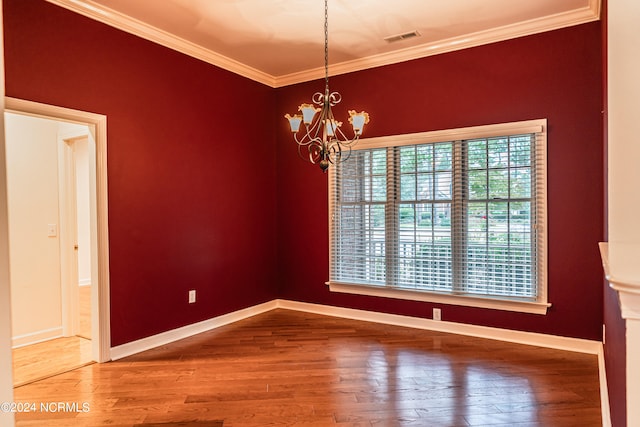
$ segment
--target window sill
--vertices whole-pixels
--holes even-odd
[[[508,300],[494,298],[441,294],[433,292],[405,290],[403,289],[392,289],[381,286],[343,283],[333,282],[326,282],[331,292],[335,292],[364,295],[427,302],[439,303],[453,305],[474,307],[510,311],[534,314],[546,315],[550,303],[534,302],[530,301]]]

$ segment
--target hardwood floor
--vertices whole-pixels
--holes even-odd
[[[91,344],[91,286],[80,286],[79,291],[79,327],[78,336],[59,338],[19,348],[13,350],[13,379],[14,387],[18,387],[38,380],[56,375],[92,363]]]
[[[18,387],[38,380],[60,374],[85,365],[92,362],[91,341],[78,337],[65,337],[14,349],[12,352],[13,356],[13,379],[14,387]]]
[[[102,426],[176,425],[271,426],[401,426],[600,426],[601,422],[597,356],[589,355],[435,332],[368,323],[284,310],[275,310],[224,327],[113,362],[88,366],[15,389],[15,401],[29,403],[76,402],[75,411],[18,413],[17,426]]]

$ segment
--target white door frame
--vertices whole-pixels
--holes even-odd
[[[13,397],[12,346],[11,309],[8,228],[8,207],[6,169],[6,159],[4,113],[0,117],[0,372],[4,373],[0,377],[0,402],[13,402]],[[0,0],[0,108],[4,111],[5,107],[4,50],[3,36],[2,0]],[[14,413],[0,411],[0,425],[4,427],[13,427],[15,423]]]
[[[38,117],[73,123],[85,124],[89,126],[89,140],[90,158],[95,158],[95,165],[90,164],[91,212],[91,264],[92,286],[91,294],[92,306],[92,358],[98,362],[105,362],[110,360],[110,348],[109,253],[108,230],[107,151],[106,116],[102,115],[8,97],[5,97],[5,107],[7,111],[29,116]],[[90,154],[95,149],[94,156]]]
[[[89,138],[87,134],[88,128],[83,126],[80,133],[58,135],[59,198],[60,222],[60,249],[62,301],[62,323],[64,336],[73,336],[77,334],[79,329],[78,276],[78,246],[77,225],[76,164],[74,143],[80,139]]]

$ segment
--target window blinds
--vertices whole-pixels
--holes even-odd
[[[405,138],[377,139],[354,150],[348,160],[337,165],[330,177],[331,220],[330,225],[330,283],[382,286],[398,289],[484,297],[546,301],[546,171],[546,134],[543,126],[526,123],[520,126],[497,126],[493,132],[488,127],[474,128],[468,132],[452,131],[451,135],[469,137],[464,139],[437,140],[448,136],[444,131],[435,136],[426,134],[423,143],[415,134]]]

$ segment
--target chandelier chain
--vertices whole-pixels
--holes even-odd
[[[348,159],[351,152],[351,146],[357,142],[365,126],[369,121],[369,115],[366,111],[359,112],[352,110],[348,111],[349,116],[348,121],[352,126],[354,134],[352,138],[347,137],[341,129],[342,123],[334,118],[332,108],[341,102],[341,95],[337,92],[330,93],[329,84],[329,53],[328,0],[324,0],[324,41],[325,93],[317,92],[312,96],[312,104],[304,103],[299,106],[297,110],[303,114],[285,115],[298,148],[298,155],[313,164],[318,164],[322,171],[326,172],[330,164],[334,164]]]
[[[324,40],[325,44],[324,49],[325,58],[324,56],[325,66],[325,89],[328,93],[329,84],[328,61],[328,57],[329,53],[328,48],[328,36],[329,38],[328,29],[328,0],[325,0],[324,34],[325,38]]]

